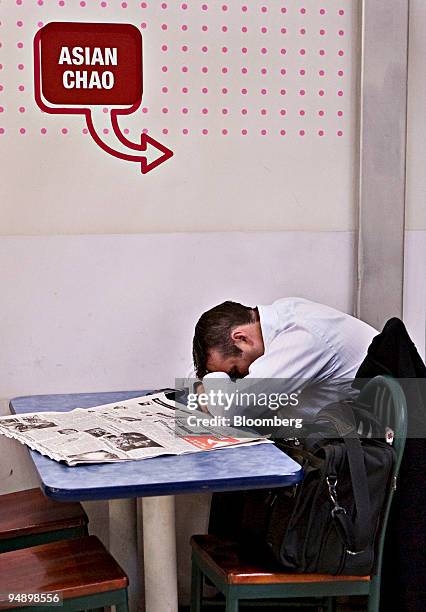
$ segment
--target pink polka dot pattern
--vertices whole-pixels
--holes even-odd
[[[114,21],[119,13],[127,21],[138,25],[144,36],[145,65],[153,71],[151,84],[145,77],[143,105],[129,120],[133,122],[132,139],[140,129],[139,124],[154,135],[161,134],[167,139],[180,136],[213,138],[217,137],[286,138],[322,139],[341,138],[349,132],[344,125],[351,115],[349,88],[354,77],[349,48],[354,35],[351,12],[337,0],[284,0],[249,2],[177,0],[146,0],[10,0],[10,19],[4,25],[10,30],[8,39],[0,36],[0,94],[13,92],[15,103],[6,105],[0,96],[2,118],[11,124],[2,127],[3,133],[51,135],[55,133],[77,137],[87,133],[83,127],[71,131],[65,115],[63,126],[50,129],[41,123],[45,117],[40,113],[33,129],[24,122],[35,120],[32,110],[31,63],[28,59],[29,45],[34,30],[55,19],[72,20],[80,11],[82,20],[90,18],[90,8],[101,10],[102,19]],[[15,51],[11,62],[6,60],[4,40],[11,40]],[[17,128],[14,122],[17,115],[23,121]],[[107,116],[109,109],[99,109]],[[104,127],[105,136],[112,130]]]

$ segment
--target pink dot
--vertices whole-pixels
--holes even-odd
[[[188,89],[187,87],[183,87],[182,89],[182,93],[186,94],[187,92],[188,94]]]
[[[305,69],[300,69],[299,74],[302,76],[304,76],[306,73]]]
[[[340,9],[338,13],[340,16],[344,15],[344,10],[342,9]]]
[[[146,29],[147,25],[146,22],[142,22],[141,24],[141,28],[144,29]]]
[[[326,31],[324,29],[320,29],[320,35],[323,36],[325,35]]]
[[[280,111],[280,115],[283,116],[287,115],[286,114],[286,109],[281,109]]]
[[[208,47],[207,46],[203,46],[202,48],[202,52],[206,53],[208,51]]]
[[[149,112],[149,111],[148,107],[143,107],[142,110],[143,113],[145,114]]]
[[[338,72],[338,76],[341,77],[345,74],[344,73],[343,70],[339,70]]]
[[[4,90],[4,86],[2,85],[0,85],[0,92]]]
[[[225,74],[228,72],[228,68],[226,67],[222,67],[222,73]]]
[[[19,85],[18,88],[19,91],[23,92],[25,89],[24,85]]]
[[[0,70],[4,69],[3,68],[3,64],[0,64]]]
[[[343,116],[343,111],[339,110],[337,113],[338,116],[341,117]]]
[[[162,93],[168,93],[168,87],[164,86],[162,88]]]
[[[267,70],[266,68],[262,68],[261,71],[260,71],[262,75],[263,75],[267,74]]]
[[[324,15],[326,12],[327,11],[323,8],[321,8],[319,12],[320,12],[321,15]]]
[[[47,129],[45,128],[41,128],[40,132],[42,133],[40,134],[44,134],[43,135],[47,133]]]
[[[43,22],[41,21],[40,20],[37,24],[39,28],[43,27]]]
[[[5,129],[4,128],[0,128],[0,133],[2,136],[5,132]]]
[[[227,129],[223,129],[222,132],[223,135],[227,135],[228,134],[228,130]]]
[[[125,9],[126,9],[128,5],[127,6],[127,2],[122,2],[121,5],[122,8]]]
[[[228,115],[228,110],[227,108],[223,108],[222,110],[222,114],[226,115],[227,113]]]
[[[341,96],[339,97],[343,96],[343,92],[344,91],[340,90],[336,93],[338,93],[338,96]]]
[[[246,67],[242,67],[241,71],[243,75],[244,74],[247,74],[248,70]]]
[[[243,54],[246,54],[247,52],[247,48],[243,47],[241,50]]]
[[[246,26],[243,26],[241,29],[241,30],[243,33],[247,33],[248,30]]]
[[[285,14],[287,12],[287,8],[286,7],[282,7],[281,9],[281,13]]]
[[[287,52],[285,48],[281,48],[280,53],[283,55],[285,55]]]
[[[247,94],[247,90],[246,88],[242,88],[241,90],[241,94],[245,95]]]
[[[207,11],[208,10],[208,6],[207,4],[203,4],[201,8],[202,8],[203,11]]]
[[[228,30],[228,27],[225,25],[223,25],[221,29],[225,34]]]
[[[168,108],[167,107],[163,107],[162,109],[162,113],[165,114],[169,113],[168,112]]]
[[[182,132],[185,136],[186,135],[188,134],[188,130],[187,128],[183,128]]]
[[[285,89],[281,89],[280,91],[280,95],[284,96],[287,93]]]
[[[343,133],[340,129],[337,133],[337,134],[339,137],[344,135],[343,134]]]
[[[305,8],[301,8],[300,11],[301,14],[306,14],[306,10]]]
[[[260,114],[263,116],[267,115],[267,110],[265,109],[261,109]]]
[[[281,75],[285,75],[287,71],[285,70],[287,69],[283,68],[280,70]]]
[[[267,49],[266,48],[262,48],[261,51],[262,54],[266,54],[267,53]]]
[[[130,131],[128,128],[126,128],[123,130],[124,134],[128,135]],[[84,132],[87,133],[87,132],[88,131]]]
[[[187,45],[183,45],[181,48],[183,52],[187,52],[188,51],[188,47]]]
[[[186,3],[182,3],[184,4],[181,4],[181,9],[183,10],[187,10],[188,6]]]
[[[344,31],[343,30],[339,30],[338,34],[340,35],[338,36],[344,36]]]
[[[168,28],[167,24],[162,24],[161,27],[162,30],[167,30]]]
[[[86,2],[83,0],[80,2],[80,6],[83,7],[87,6],[86,5]]]
[[[26,133],[26,129],[24,128],[20,128],[19,132],[21,133],[19,134],[23,134],[22,135]]]
[[[202,90],[201,90],[203,94],[207,94],[208,92],[208,88],[204,87],[203,86]]]
[[[107,4],[107,3],[103,1],[102,3],[101,1],[101,6],[102,8],[106,8]]]
[[[262,12],[265,13],[266,13],[268,9],[267,8],[266,6],[262,6],[261,9]]]
[[[226,5],[222,5],[222,11],[226,11],[228,10],[228,6]]]
[[[305,55],[306,51],[306,50],[302,48],[302,49],[299,50],[300,55]]]
[[[306,90],[302,89],[299,91],[299,95],[304,96],[306,92],[304,91]]]
[[[187,114],[188,112],[188,108],[184,107],[183,109],[182,107],[182,112],[183,114]]]
[[[246,115],[248,111],[246,110],[248,109],[245,108],[241,109],[241,113],[242,115]]]
[[[344,55],[344,51],[343,50],[339,50],[338,53],[339,56],[343,56]]]
[[[324,96],[324,92],[325,94],[324,90],[319,90],[318,95],[320,96]]]
[[[23,44],[22,42],[18,42],[17,45],[18,48],[22,49],[24,45]]]
[[[161,5],[161,7],[163,10],[167,9],[167,4],[163,2]]]
[[[208,71],[208,67],[204,66],[202,67],[202,71],[205,75]]]
[[[43,0],[38,0],[37,4],[40,6],[42,6],[44,4]]]
[[[261,88],[261,93],[262,95],[266,95],[267,94],[267,90],[263,88],[262,90]]]
[[[284,34],[288,33],[287,32],[287,29],[284,27],[281,28],[281,33]]]
[[[319,76],[323,76],[325,75],[325,71],[323,70],[319,70]]]
[[[87,128],[83,128],[82,133],[84,134],[88,134],[88,130]],[[126,132],[126,130],[123,131]]]
[[[16,4],[18,5],[22,5],[22,0],[16,0]]]
[[[26,111],[25,107],[21,106],[20,108],[19,106],[19,111],[20,113],[24,113]],[[1,110],[3,110],[2,108]]]
[[[204,32],[208,31],[208,27],[207,25],[203,25],[202,27],[202,31]]]
[[[18,68],[19,70],[23,70],[24,69],[24,65],[22,64],[18,64]]]
[[[146,2],[142,2],[141,4],[141,8],[145,9],[146,7],[147,9],[147,4]]]
[[[202,114],[208,114],[208,110],[207,108],[203,108],[202,110]]]
[[[325,113],[324,110],[319,110],[318,112],[319,116],[324,116]]]
[[[228,51],[228,49],[225,45],[223,48],[222,46],[222,51],[223,53],[227,53]]]
[[[320,49],[319,51],[319,55],[323,56],[325,55],[325,51],[324,49]]]
[[[266,27],[262,27],[261,30],[262,33],[267,33],[267,29]]]
[[[299,133],[300,136],[304,136],[305,134],[305,130],[300,130]]]
[[[4,107],[0,107],[0,113],[4,112]]]
[[[226,88],[222,88],[222,94],[226,94],[228,93],[228,89]]]
[[[166,66],[162,66],[162,70],[163,72],[167,72],[168,71],[168,67]]]
[[[300,29],[300,34],[303,35],[307,34],[306,33],[306,30],[303,28]]]
[[[182,31],[186,31],[188,30],[188,26],[185,24],[184,23],[181,27]]]
[[[247,136],[247,129],[243,129],[241,132],[241,134],[245,136],[246,134]]]
[[[166,135],[168,134],[168,130],[167,128],[163,128],[162,132],[165,136]]]
[[[202,131],[203,136],[204,135],[207,135],[208,134],[208,130],[204,128]]]
[[[261,131],[261,135],[263,135],[263,136],[267,134],[267,130],[266,129],[262,129]]]
[[[103,132],[106,136],[109,132],[109,129],[108,128],[104,128],[103,131]]]
[[[148,133],[148,129],[146,128],[145,127],[142,131],[142,133],[147,134]]]
[[[64,135],[68,134],[68,129],[66,128],[62,128],[61,133],[62,131],[63,136]]]
[[[18,20],[16,24],[18,28],[19,27],[22,27],[23,25],[23,21],[19,20]]]
[[[324,131],[323,130],[319,130],[318,133],[319,136],[323,136],[324,135]]]
[[[281,129],[280,132],[281,136],[285,136],[286,135],[286,131],[283,129]]]
[[[162,47],[161,47],[163,52],[166,52],[168,49],[167,45],[162,45]]]
[[[305,116],[305,112],[302,108],[299,112],[300,116]]]
[[[248,8],[246,5],[243,5],[241,8],[241,9],[243,12],[247,12]]]

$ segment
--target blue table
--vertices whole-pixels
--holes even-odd
[[[265,444],[256,446],[224,449],[178,456],[168,456],[138,461],[70,467],[47,458],[34,451],[30,452],[39,476],[42,488],[47,496],[60,501],[110,500],[120,498],[144,497],[143,510],[146,601],[147,612],[163,612],[167,610],[177,610],[176,563],[176,550],[174,528],[174,494],[238,490],[287,486],[302,480],[302,468],[272,444]],[[10,411],[17,414],[44,411],[67,411],[77,407],[86,408],[140,396],[150,392],[145,391],[31,396],[14,398],[10,403]]]

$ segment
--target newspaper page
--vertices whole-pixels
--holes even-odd
[[[175,455],[213,450],[241,444],[255,444],[269,442],[266,436],[251,433],[251,437],[243,437],[241,430],[229,427],[219,427],[209,426],[209,419],[194,419],[194,414],[183,406],[167,398],[163,392],[90,408],[76,408],[67,412],[42,412],[0,417],[0,434],[13,438],[46,456],[71,466],[80,464],[124,461],[149,458],[168,454]]]

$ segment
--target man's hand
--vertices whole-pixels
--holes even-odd
[[[199,382],[194,385],[194,390],[197,395],[203,394],[206,392],[205,391],[203,383]],[[206,405],[198,404],[201,411],[207,414],[210,414]]]

